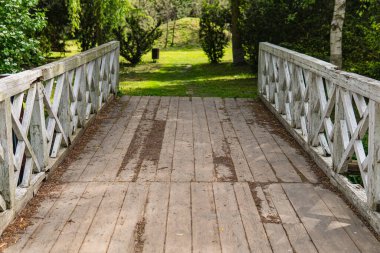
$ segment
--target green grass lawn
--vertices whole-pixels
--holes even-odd
[[[254,75],[252,75],[249,66],[233,66],[231,49],[228,48],[221,64],[209,64],[207,57],[200,48],[169,48],[160,52],[160,59],[158,63],[153,63],[150,54],[145,55],[143,59],[143,63],[135,67],[130,67],[125,61],[121,60],[120,85],[120,93],[124,95],[141,95],[145,96],[149,95],[160,96],[189,96],[212,97],[238,97],[255,98],[257,94],[256,80]]]

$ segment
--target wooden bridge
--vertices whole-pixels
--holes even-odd
[[[330,64],[263,42],[260,49],[259,88],[262,100],[183,97],[113,97],[118,92],[119,46],[116,41],[76,56],[0,80],[0,167],[1,177],[0,220],[3,231],[19,211],[30,209],[30,225],[20,234],[14,234],[15,243],[7,248],[6,252],[380,252],[380,245],[376,234],[370,230],[379,232],[380,217],[377,211],[380,185],[379,151],[380,135],[379,104],[380,84],[376,81],[338,71]],[[363,176],[363,186],[350,183],[341,173],[355,170]],[[42,187],[31,205],[26,204]]]

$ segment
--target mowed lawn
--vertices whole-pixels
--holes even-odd
[[[141,96],[184,96],[217,97],[230,97],[255,98],[257,94],[257,82],[249,66],[232,66],[232,53],[230,48],[227,49],[221,64],[210,64],[202,49],[198,48],[171,48],[166,50],[161,50],[160,55],[160,60],[156,63],[152,62],[150,53],[144,56],[142,63],[134,67],[129,66],[125,60],[121,59],[120,84],[120,92],[122,95]]]

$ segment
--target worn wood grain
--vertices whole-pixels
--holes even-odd
[[[214,194],[219,227],[219,231],[221,240],[222,252],[250,252],[249,247],[244,229],[243,223],[239,211],[238,204],[236,200],[234,191],[232,183],[213,183]]]
[[[126,192],[128,188],[128,183],[114,183],[113,184],[109,184],[95,216],[87,233],[80,248],[79,252],[106,252],[108,245],[110,241],[116,224],[117,218],[119,215]]]
[[[192,243],[191,208],[190,183],[172,183],[171,185],[170,198],[168,210],[167,226],[165,246],[165,252],[171,253],[182,252],[184,253],[192,251]]]
[[[219,235],[219,229],[216,214],[216,210],[212,185],[211,183],[191,183],[191,189],[192,217],[192,238],[193,252],[199,253],[202,252],[206,253],[221,252],[221,249]]]

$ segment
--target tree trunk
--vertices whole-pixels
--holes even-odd
[[[242,41],[239,30],[238,23],[238,19],[240,15],[240,10],[239,8],[240,4],[240,0],[231,0],[232,21],[231,25],[232,39],[233,61],[233,63],[238,65],[241,64],[245,63],[243,46],[242,45]]]
[[[347,0],[335,0],[334,9],[333,20],[332,18],[330,37],[330,59],[331,63],[339,67],[340,68],[342,68],[343,57],[342,56],[342,34],[345,17],[346,1]]]
[[[169,24],[170,20],[167,20],[166,28],[166,32],[165,43],[164,48],[167,48],[168,41],[169,31]]]
[[[172,33],[172,38],[171,47],[175,46],[174,45],[175,35],[176,22],[176,19],[174,19]]]

